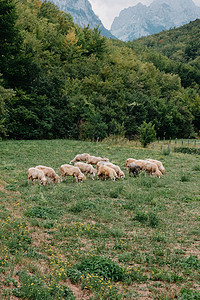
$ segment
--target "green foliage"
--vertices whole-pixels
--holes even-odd
[[[200,293],[194,290],[185,288],[182,288],[180,292],[180,296],[179,294],[177,298],[179,300],[199,300],[200,298]]]
[[[149,123],[143,122],[142,126],[141,124],[140,133],[140,140],[141,144],[145,147],[150,143],[154,141],[155,141],[156,137],[156,132],[154,128],[156,126],[154,125],[150,122]]]
[[[90,256],[85,258],[84,258],[81,263],[75,265],[75,268],[85,274],[95,274],[101,276],[105,279],[110,279],[114,281],[118,281],[123,280],[125,274],[123,270],[117,263],[113,261],[108,258],[101,256]]]
[[[7,222],[2,223],[0,230],[0,236],[2,241],[5,241],[5,243],[9,250],[11,254],[14,254],[28,249],[29,245],[32,243],[32,239],[29,231],[25,222],[21,222],[20,220],[16,220],[15,222],[10,223],[9,221]]]
[[[47,286],[43,280],[34,275],[30,275],[25,271],[19,271],[18,273],[19,279],[20,277],[21,286],[12,290],[13,295],[17,297],[31,299],[42,299],[46,300],[61,299],[65,299],[70,300],[75,299],[72,292],[68,287],[64,286],[59,286],[55,284],[51,284],[50,286]]]
[[[2,81],[0,78],[0,137],[2,137],[6,136],[6,129],[4,125],[5,119],[5,107],[7,103],[8,102],[12,99],[15,94],[15,92],[11,89],[5,89],[2,85]],[[1,77],[1,73],[0,75]]]
[[[178,152],[188,154],[194,154],[199,155],[200,153],[199,148],[189,147],[174,147],[174,152]]]
[[[156,213],[152,211],[148,212],[148,214],[142,211],[138,210],[135,213],[135,215],[134,220],[135,220],[143,224],[145,224],[152,227],[153,228],[157,226],[158,226],[159,222],[159,219]]]
[[[31,208],[26,211],[25,214],[26,216],[31,217],[35,217],[45,219],[53,219],[57,218],[58,213],[57,213],[55,209],[53,208],[37,206],[32,208]]]
[[[154,268],[153,269],[151,273],[151,280],[157,281],[156,280],[162,281],[166,281],[170,283],[178,282],[182,282],[183,281],[183,277],[180,275],[174,272],[166,272],[165,270],[161,270]]]
[[[181,260],[177,262],[177,266],[178,265],[186,269],[189,269],[200,270],[200,261],[197,256],[190,255],[189,257],[181,259]]]
[[[3,29],[0,35],[0,55],[1,63],[0,71],[3,76],[3,87],[9,89],[13,88],[17,93],[9,103],[4,99],[5,113],[0,121],[1,127],[0,131],[9,138],[20,139],[65,138],[88,140],[101,140],[110,135],[121,136],[129,139],[137,136],[144,121],[148,124],[153,121],[157,135],[161,137],[187,137],[192,136],[200,129],[200,100],[198,87],[199,83],[198,54],[198,44],[193,37],[193,42],[187,47],[185,55],[188,59],[175,61],[151,50],[142,48],[143,40],[139,45],[131,42],[127,43],[107,39],[101,35],[99,28],[92,29],[88,27],[81,28],[76,25],[70,15],[60,11],[52,2],[35,0],[17,2],[1,0],[0,5],[1,11],[0,15]],[[156,42],[158,38],[154,36],[146,43],[150,46],[163,44],[167,47],[172,44],[163,38],[164,43]],[[196,35],[198,21],[191,33]],[[6,35],[9,43],[4,43]],[[189,57],[195,58],[192,62]],[[143,142],[146,146],[149,141]],[[173,31],[168,32],[173,36]]]
[[[0,34],[0,73],[2,74],[6,84],[6,87],[12,87],[19,86],[24,80],[25,82],[25,77],[26,73],[25,68],[27,62],[26,57],[22,51],[22,39],[21,34],[19,30],[15,25],[18,17],[17,15],[15,1],[13,0],[0,0],[0,29],[1,27]]]

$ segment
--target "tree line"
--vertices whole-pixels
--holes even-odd
[[[48,1],[30,0],[15,1],[11,0],[0,0],[0,134],[2,138],[19,139],[65,138],[78,139],[103,139],[111,134],[124,136],[131,138],[137,136],[143,124],[152,124],[158,137],[194,137],[200,129],[199,123],[200,107],[198,72],[193,65],[194,77],[186,76],[184,84],[182,73],[177,71],[176,62],[160,53],[152,50],[150,51],[144,46],[112,40],[102,36],[99,28],[91,29],[87,27],[81,28],[73,22],[71,15],[59,10],[55,5]],[[183,73],[188,64],[179,62]]]

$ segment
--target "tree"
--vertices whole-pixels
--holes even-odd
[[[14,87],[18,84],[24,72],[23,67],[24,61],[24,57],[22,57],[21,48],[21,44],[22,40],[20,36],[19,32],[15,25],[17,18],[16,10],[15,8],[15,4],[13,0],[0,0],[0,72],[2,74],[7,85]]]
[[[5,89],[2,85],[2,80],[0,80],[0,137],[2,137],[6,135],[6,130],[4,125],[5,119],[5,108],[6,102],[8,102],[15,94],[15,92],[11,89]],[[1,73],[0,75],[1,77]]]
[[[156,138],[156,132],[154,128],[156,126],[154,125],[150,122],[149,123],[143,122],[143,123],[140,128],[140,140],[141,144],[145,147],[150,143],[154,141]]]

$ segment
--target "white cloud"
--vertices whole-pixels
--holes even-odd
[[[110,30],[110,27],[115,17],[119,16],[120,11],[127,7],[134,6],[138,3],[140,2],[145,5],[148,5],[154,1],[152,0],[89,0],[95,13],[100,19],[105,27]],[[200,6],[200,0],[193,0],[193,1],[196,5]]]

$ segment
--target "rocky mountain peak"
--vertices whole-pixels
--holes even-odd
[[[111,32],[106,29],[103,25],[101,21],[95,13],[93,12],[91,4],[88,0],[49,0],[53,3],[58,6],[60,10],[64,11],[72,15],[73,19],[73,21],[81,27],[88,26],[89,24],[90,28],[94,28],[98,26],[101,31],[101,34],[109,38],[115,38],[111,33]]]
[[[190,22],[200,17],[200,8],[196,6],[192,0],[154,0],[148,7],[139,3],[135,6],[127,8],[121,11],[118,17],[115,18],[111,27],[111,33],[121,40],[127,41],[135,39],[144,36],[150,35],[159,32],[163,30],[167,30],[174,27],[178,27]]]

